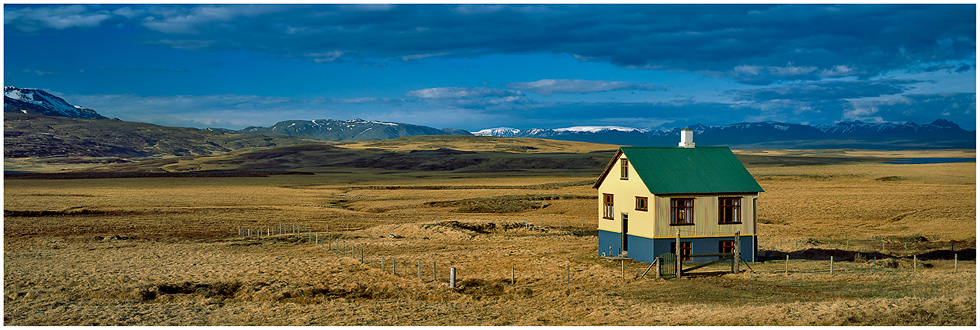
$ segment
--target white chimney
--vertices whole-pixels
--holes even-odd
[[[681,140],[678,145],[679,147],[690,148],[694,148],[695,144],[693,141],[693,130],[689,128],[685,128],[681,130]]]

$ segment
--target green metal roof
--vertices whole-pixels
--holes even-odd
[[[621,147],[622,151],[651,193],[657,194],[702,193],[759,192],[764,191],[728,147],[699,147],[693,148],[671,147]]]

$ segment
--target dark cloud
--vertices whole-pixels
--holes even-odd
[[[210,5],[188,6],[160,5],[132,6],[5,6],[5,26],[22,31],[82,27],[119,22],[144,28],[143,42],[184,49],[249,50],[327,62],[351,58],[363,59],[411,60],[434,56],[471,57],[492,54],[521,54],[544,53],[570,54],[584,60],[603,61],[626,67],[679,70],[721,76],[756,85],[844,76],[867,78],[892,70],[924,69],[947,63],[962,65],[975,61],[975,6],[968,5],[346,5]]]

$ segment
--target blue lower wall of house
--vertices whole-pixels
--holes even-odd
[[[601,230],[598,230],[598,256],[618,256],[621,252],[621,233]]]
[[[628,243],[628,257],[639,262],[650,263],[661,254],[670,252],[671,245],[676,239],[670,238],[654,239],[631,235],[627,235]],[[611,251],[613,256],[621,255],[621,233],[598,230],[598,256],[609,256]],[[681,242],[692,242],[692,254],[700,254],[719,253],[719,241],[732,239],[725,237],[700,237],[696,238],[681,238]],[[747,262],[755,262],[755,240],[750,236],[741,236],[740,241],[740,257]],[[689,263],[702,263],[718,259],[717,257],[698,257]]]

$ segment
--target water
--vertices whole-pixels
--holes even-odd
[[[885,162],[891,164],[928,164],[951,163],[970,162],[974,162],[977,160],[974,158],[897,158]]]

